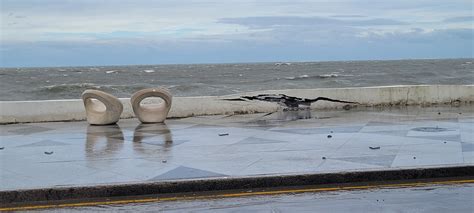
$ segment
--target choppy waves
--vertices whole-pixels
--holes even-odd
[[[305,74],[305,75],[294,76],[290,77],[286,77],[283,79],[290,80],[298,80],[315,79],[322,79],[329,78],[346,77],[351,77],[355,75],[346,74],[334,73],[330,73],[328,74],[310,75]]]
[[[216,64],[174,65],[101,66],[92,67],[14,68],[0,68],[0,100],[4,101],[23,100],[73,99],[79,98],[84,90],[89,89],[103,90],[119,97],[128,97],[139,89],[154,87],[166,87],[176,96],[194,96],[223,95],[242,92],[283,89],[298,89],[396,85],[405,84],[472,84],[474,80],[474,59],[444,59],[442,60],[415,60],[381,61],[315,62],[291,63]]]
[[[72,83],[68,84],[50,85],[41,87],[34,93],[48,97],[49,96],[54,96],[57,94],[69,96],[74,96],[70,98],[79,98],[82,92],[87,89],[93,89],[102,90],[120,96],[127,97],[134,92],[138,90],[143,89],[150,86],[144,85],[99,85],[91,83]]]
[[[105,86],[102,86],[90,83],[75,83],[71,84],[67,84],[51,85],[40,87],[40,91],[56,92],[73,91],[79,89],[100,89],[104,87]]]

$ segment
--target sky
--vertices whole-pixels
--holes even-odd
[[[474,46],[474,23],[473,2],[469,0],[306,0],[228,0],[224,1],[138,0],[0,0],[0,67],[25,67],[154,64],[229,63],[282,61],[286,62],[309,61],[416,59],[423,58],[472,58]]]

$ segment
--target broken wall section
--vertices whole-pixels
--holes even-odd
[[[264,91],[258,92],[245,93],[244,96],[253,96],[261,94],[285,94],[285,95],[311,99],[319,97],[324,97],[346,101],[358,102],[360,106],[399,106],[418,105],[427,106],[445,104],[451,104],[455,105],[464,104],[470,104],[474,103],[474,85],[398,85],[396,86],[366,87],[344,88],[305,89],[285,90]],[[346,104],[332,102],[320,101],[311,105],[311,109],[328,109],[339,108]]]

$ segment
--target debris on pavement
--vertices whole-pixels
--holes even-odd
[[[222,134],[218,134],[218,136],[228,136],[230,134],[226,133],[220,133]]]
[[[54,153],[53,151],[49,152],[45,151],[44,153],[48,155],[50,155]]]
[[[328,135],[327,138],[332,138],[332,135]]]
[[[376,147],[369,146],[369,148],[373,150],[377,150],[380,149],[380,146],[376,146]]]
[[[322,157],[323,160],[327,159],[325,158],[327,157]]]
[[[0,147],[0,150],[2,150],[6,147]]]

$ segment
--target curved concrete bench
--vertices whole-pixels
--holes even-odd
[[[171,107],[172,101],[172,95],[167,89],[163,88],[151,88],[147,89],[144,89],[137,92],[132,95],[131,99],[130,99],[133,111],[138,119],[143,123],[162,123],[166,119]],[[148,105],[142,105],[140,104],[144,99],[150,97],[158,97],[164,100],[164,102],[159,104]]]
[[[123,106],[119,99],[112,95],[102,91],[96,90],[85,90],[82,95],[82,98],[86,112],[86,117],[89,124],[96,125],[105,125],[114,124],[118,121],[123,110]],[[102,105],[92,100],[92,99],[96,99],[101,102],[105,105],[105,110]]]

